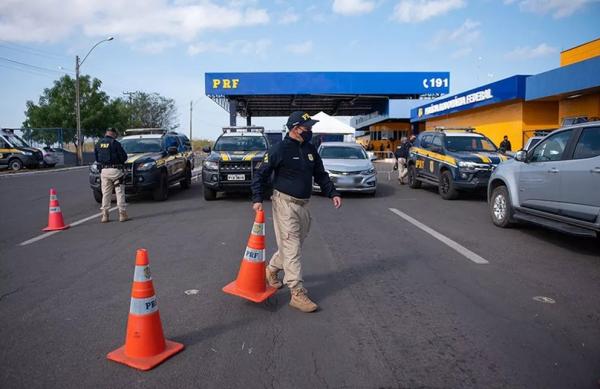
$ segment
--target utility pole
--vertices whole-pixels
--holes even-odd
[[[76,100],[76,139],[77,165],[83,165],[83,158],[81,132],[80,109],[80,82],[79,78],[80,72],[80,65],[79,56],[76,56],[76,62],[75,66],[76,76],[75,84]]]
[[[189,135],[190,143],[192,139],[192,121],[193,105],[193,101],[190,101],[190,116],[189,133],[190,137]]]

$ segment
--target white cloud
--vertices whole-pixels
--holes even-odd
[[[304,41],[306,42],[298,43],[286,46],[286,51],[298,55],[302,55],[310,53],[313,49],[313,42],[311,41]]]
[[[458,59],[466,57],[470,54],[471,54],[473,50],[472,47],[465,47],[455,51],[451,54],[451,58],[454,59]]]
[[[26,42],[53,42],[62,40],[75,33],[82,31],[87,35],[93,37],[102,37],[113,35],[127,41],[135,41],[148,38],[175,39],[185,41],[193,40],[201,33],[208,30],[220,30],[266,24],[270,19],[268,12],[264,9],[256,8],[253,2],[239,2],[239,8],[232,4],[224,5],[215,4],[210,0],[180,0],[173,2],[166,0],[131,0],[127,1],[115,0],[61,0],[27,1],[7,0],[0,2],[0,36],[3,40]]]
[[[505,0],[504,3],[509,5],[517,2],[521,10],[541,14],[546,14],[551,13],[554,18],[563,18],[571,15],[585,6],[590,3],[597,2],[599,0]]]
[[[163,52],[163,51],[176,45],[175,41],[167,40],[160,40],[154,41],[144,43],[141,45],[134,47],[137,50],[145,53],[152,54],[159,54]]]
[[[439,31],[434,38],[434,45],[438,46],[442,44],[451,43],[459,45],[469,45],[480,39],[481,34],[480,27],[482,23],[468,19],[456,29],[451,31],[445,30]]]
[[[415,23],[424,21],[434,17],[443,15],[453,10],[464,7],[466,4],[466,0],[402,0],[395,6],[392,18],[394,20],[405,23]]]
[[[220,43],[212,41],[210,42],[197,42],[188,46],[187,53],[192,56],[203,53],[215,53],[231,55],[238,54],[242,54],[250,56],[256,56],[264,59],[272,43],[269,39],[260,39],[256,41],[238,40],[226,43]]]
[[[334,0],[332,7],[334,13],[345,15],[356,15],[369,13],[374,10],[375,5],[375,1],[359,0]]]
[[[287,11],[279,18],[278,23],[286,25],[295,23],[299,21],[300,17],[293,9],[291,9]]]
[[[537,46],[532,48],[528,46],[522,47],[518,47],[513,50],[505,55],[508,59],[518,60],[521,59],[533,59],[542,57],[558,53],[558,49],[549,45],[545,43],[542,43]]]

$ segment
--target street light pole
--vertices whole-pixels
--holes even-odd
[[[79,78],[80,72],[80,68],[92,51],[100,44],[104,42],[110,41],[114,39],[114,37],[109,37],[96,43],[88,52],[84,58],[80,61],[78,56],[76,56],[76,65],[75,69],[76,73],[75,87],[76,97],[76,123],[77,153],[77,162],[79,166],[83,165],[83,139],[81,133],[81,126],[80,103],[80,82]]]

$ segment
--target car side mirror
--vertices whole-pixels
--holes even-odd
[[[527,153],[525,150],[521,150],[517,152],[514,157],[515,160],[521,162],[526,162],[527,158]]]
[[[211,153],[211,147],[209,146],[204,146],[202,149],[203,152],[209,154]]]
[[[171,146],[170,148],[169,146],[167,150],[169,155],[174,155],[178,153],[178,148],[174,146]]]
[[[378,159],[377,156],[373,155],[371,155],[369,159],[371,162],[376,161]]]

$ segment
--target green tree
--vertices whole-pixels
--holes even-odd
[[[43,131],[34,129],[51,127],[64,128],[63,138],[67,143],[72,141],[76,131],[75,98],[75,80],[66,74],[58,80],[54,81],[54,85],[50,88],[45,88],[36,105],[33,101],[27,101],[25,114],[27,118],[23,123],[27,137],[50,144],[56,141],[56,131]],[[80,106],[82,134],[86,136],[100,136],[111,124],[121,123],[126,115],[114,118],[114,114],[123,111],[118,106],[118,102],[111,105],[108,95],[100,89],[102,84],[100,80],[89,76],[80,76]]]
[[[130,127],[151,128],[164,128],[172,130],[178,128],[177,117],[177,111],[174,100],[162,96],[157,93],[148,93],[140,91],[136,91],[130,95],[129,107],[130,117]]]

